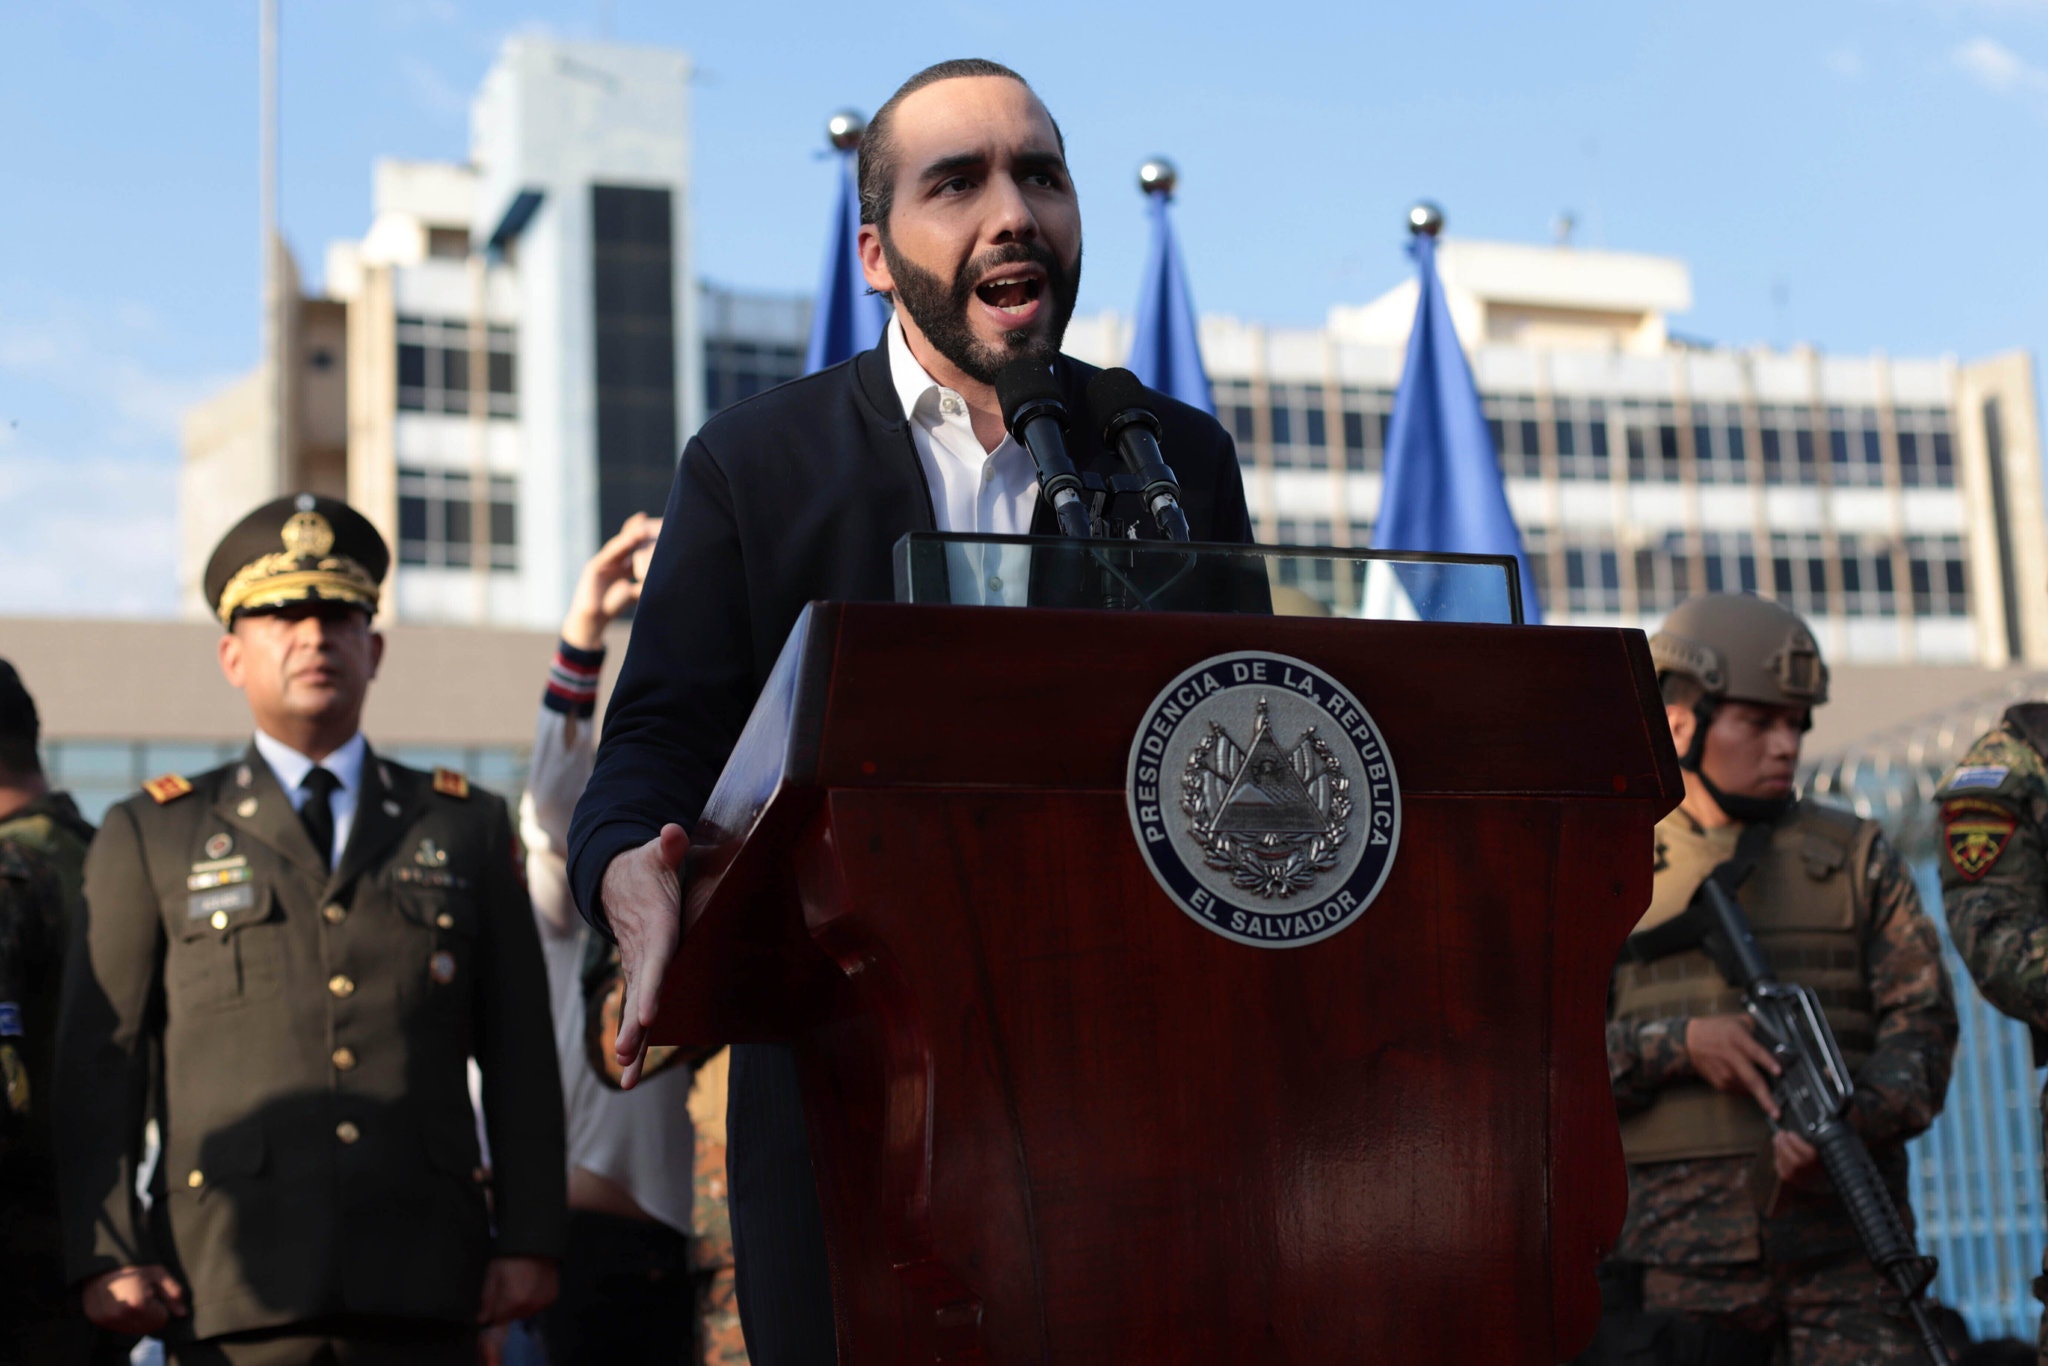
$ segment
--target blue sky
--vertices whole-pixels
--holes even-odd
[[[1088,230],[1082,309],[1131,307],[1144,240],[1135,166],[1156,151],[1181,164],[1178,217],[1198,308],[1278,323],[1316,324],[1330,304],[1371,298],[1403,276],[1401,213],[1420,194],[1442,202],[1453,234],[1542,242],[1561,210],[1578,216],[1580,243],[1676,255],[1692,265],[1696,305],[1674,328],[1721,342],[1809,340],[1830,350],[1974,356],[2048,344],[2048,194],[2040,151],[2048,124],[2048,0],[1860,0],[1802,5],[1221,3],[1001,6],[969,0],[903,0],[895,4],[486,3],[470,0],[283,0],[282,224],[310,278],[328,241],[364,230],[373,157],[462,158],[469,97],[506,34],[527,29],[681,48],[696,57],[694,214],[701,274],[727,285],[805,292],[816,278],[831,189],[821,121],[841,104],[873,109],[903,76],[934,59],[976,53],[1012,63],[1035,82],[1067,133]],[[254,363],[258,327],[255,1],[0,3],[0,612],[166,615],[173,610],[178,413]]]

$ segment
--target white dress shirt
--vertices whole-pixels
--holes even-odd
[[[325,768],[340,781],[329,800],[334,823],[334,838],[328,861],[330,868],[338,866],[350,834],[361,791],[363,765],[368,746],[360,731],[318,763],[260,730],[255,733],[255,745],[285,791],[295,812],[301,810],[310,793],[299,785],[315,766]]]
[[[973,429],[971,412],[963,395],[936,382],[912,354],[899,319],[893,316],[886,330],[891,375],[931,492],[937,530],[965,535],[1028,535],[1040,491],[1036,468],[1028,450],[1007,433],[993,452],[985,448]],[[1023,604],[1029,575],[1029,550],[1016,547],[977,552],[954,546],[948,556],[955,602]]]

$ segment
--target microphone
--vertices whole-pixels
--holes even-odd
[[[1068,417],[1059,386],[1044,362],[1021,357],[1007,364],[997,377],[995,386],[1006,428],[1030,452],[1038,472],[1042,494],[1052,502],[1063,534],[1079,540],[1093,537],[1093,528],[1083,496],[1083,484],[1066,450],[1063,436]]]
[[[1132,372],[1122,367],[1099,371],[1087,384],[1087,397],[1093,420],[1102,424],[1104,443],[1116,449],[1132,473],[1145,482],[1141,497],[1151,511],[1164,538],[1184,543],[1190,539],[1187,520],[1179,500],[1180,491],[1174,473],[1164,460],[1158,438],[1161,425],[1156,415],[1147,407],[1148,391]]]

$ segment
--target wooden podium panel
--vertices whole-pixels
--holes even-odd
[[[1650,893],[1652,827],[1682,791],[1642,634],[1622,631],[819,604],[801,622],[700,825],[687,896],[684,950],[666,985],[659,1042],[783,1040],[797,1050],[825,1214],[844,1363],[1026,1363],[1444,1361],[1557,1362],[1584,1345],[1598,1312],[1593,1267],[1620,1224],[1625,1190],[1602,1038],[1608,971]],[[1199,660],[1246,648],[1295,656],[1335,676],[1373,716],[1396,763],[1403,804],[1400,844],[1384,888],[1356,924],[1302,948],[1252,948],[1210,932],[1166,897],[1141,857],[1125,806],[1125,765],[1142,717],[1163,685]]]

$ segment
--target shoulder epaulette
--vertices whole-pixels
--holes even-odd
[[[194,791],[193,786],[184,776],[174,773],[168,773],[151,779],[142,784],[142,788],[160,805],[167,804]]]
[[[434,771],[432,780],[434,792],[458,799],[466,799],[470,793],[470,783],[462,772],[438,766]]]

